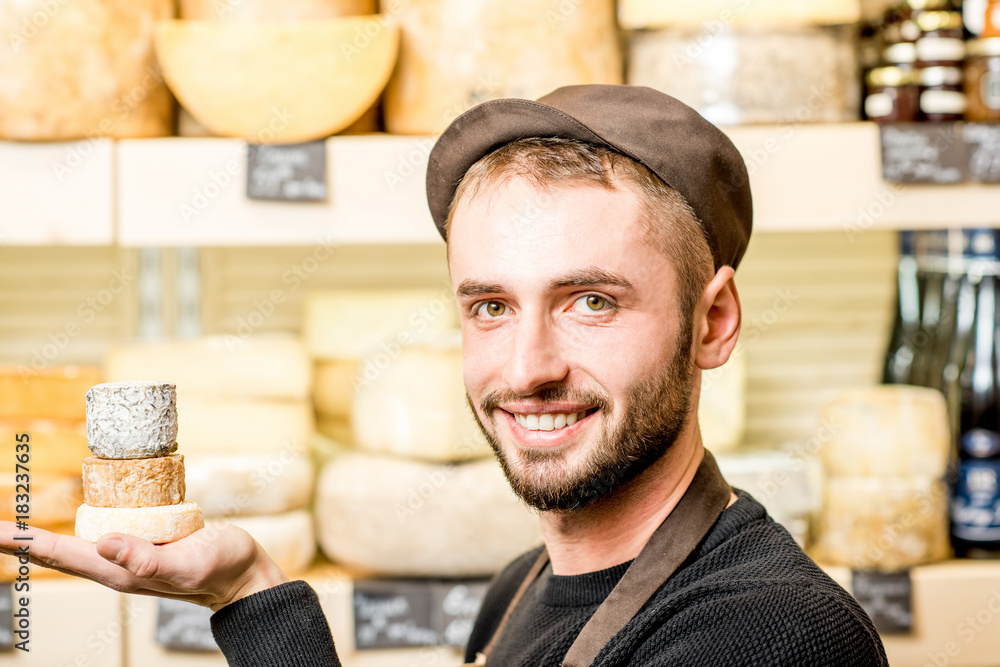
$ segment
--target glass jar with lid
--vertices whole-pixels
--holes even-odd
[[[917,73],[911,69],[891,66],[872,69],[867,76],[868,93],[864,107],[867,118],[878,123],[914,122],[918,120],[920,111],[920,81]]]
[[[966,109],[966,99],[963,86],[964,74],[962,68],[937,66],[920,69],[920,119],[929,122],[952,122],[962,120]]]
[[[973,122],[1000,122],[1000,37],[969,41],[968,46],[968,57],[965,73],[965,91],[967,99],[966,119]]]
[[[953,11],[914,11],[913,19],[920,32],[915,44],[918,65],[924,67],[958,65],[962,63],[966,54],[963,27],[963,19],[961,13]]]

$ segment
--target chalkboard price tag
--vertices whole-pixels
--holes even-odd
[[[247,152],[247,198],[255,200],[296,202],[308,202],[325,201],[328,196],[327,179],[327,145],[325,139],[297,144],[271,145],[249,144]]]
[[[1000,183],[1000,124],[965,123],[964,136],[968,148],[969,158],[969,170],[971,179],[981,183]]]
[[[360,650],[428,646],[446,646],[465,647],[489,581],[483,580],[464,581],[412,580],[371,580],[355,582],[353,598],[355,621],[355,646]]]
[[[901,123],[880,125],[883,179],[890,182],[914,184],[954,184],[967,180],[968,156],[961,125],[957,123]]]
[[[872,620],[877,630],[882,634],[909,634],[912,630],[913,624],[912,601],[912,583],[909,570],[900,572],[888,573],[869,571],[852,571],[852,593]]]
[[[0,651],[12,651],[14,647],[13,624],[13,583],[9,583],[0,585]]]
[[[196,652],[220,651],[212,635],[210,621],[212,610],[188,602],[168,599],[158,599],[158,612],[155,633],[156,643],[171,651]]]

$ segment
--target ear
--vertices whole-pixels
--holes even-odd
[[[741,322],[741,307],[734,279],[734,268],[724,265],[705,287],[695,311],[692,358],[699,369],[706,370],[721,366],[729,359],[738,338]]]

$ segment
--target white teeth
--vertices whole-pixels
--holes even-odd
[[[549,431],[562,429],[567,426],[571,426],[586,416],[586,411],[578,413],[551,413],[538,415],[534,414],[525,415],[515,414],[515,419],[519,425],[529,430]]]

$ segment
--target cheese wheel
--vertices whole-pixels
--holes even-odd
[[[0,419],[60,419],[81,420],[85,418],[85,395],[88,388],[103,381],[98,368],[79,366],[63,366],[36,371],[24,368],[0,367]]]
[[[359,363],[353,360],[319,361],[315,366],[315,380],[313,390],[313,399],[319,418],[349,419],[351,412],[356,376],[359,369]]]
[[[622,84],[622,62],[615,19],[614,0],[590,0],[584,3],[561,0],[481,0],[459,6],[448,0],[425,0],[403,3],[396,13],[403,33],[400,60],[385,94],[385,120],[388,131],[395,134],[438,134],[458,115],[484,100],[509,97],[535,99],[559,87],[574,84]]]
[[[850,24],[858,21],[861,15],[860,2],[856,0],[810,0],[806,3],[799,0],[755,0],[751,2],[735,3],[731,0],[701,0],[697,3],[686,0],[618,0],[618,18],[622,27],[630,29],[686,25],[694,27],[704,31],[706,42],[720,24],[748,24],[772,26],[779,25],[798,25],[811,23],[830,24]]]
[[[166,136],[172,131],[172,100],[164,84],[153,51],[153,31],[156,21],[174,16],[174,0],[76,0],[65,2],[0,2],[0,30],[6,47],[0,50],[0,109],[0,139],[29,140],[64,140],[81,138]]]
[[[217,135],[239,137],[257,143],[290,143],[319,139],[341,131],[361,117],[377,101],[395,65],[399,39],[398,27],[388,18],[377,15],[283,22],[231,21],[163,21],[156,26],[156,51],[167,83],[183,106],[199,121]]]
[[[313,518],[310,512],[302,510],[266,516],[246,516],[214,520],[213,523],[231,524],[241,528],[251,535],[286,574],[293,575],[303,572],[310,566],[316,556],[317,548]]]
[[[241,0],[237,2],[219,2],[219,0],[180,0],[180,18],[187,20],[270,22],[336,18],[342,16],[350,16],[374,14],[377,9],[375,0]]]
[[[746,358],[742,346],[738,345],[728,362],[721,367],[702,372],[700,395],[698,407],[698,422],[704,446],[714,453],[730,451],[738,447],[742,440],[746,424],[746,393],[747,373]]]
[[[148,507],[178,504],[185,500],[185,468],[183,455],[176,454],[164,457],[124,460],[89,457],[82,462],[84,502],[93,507]]]
[[[498,571],[513,558],[541,542],[537,517],[513,494],[497,462],[488,460],[451,465],[436,465],[362,453],[347,453],[325,464],[318,484],[315,510],[320,546],[328,557],[342,564],[391,575],[460,577],[488,576]]]
[[[458,326],[457,313],[450,287],[418,289],[343,289],[312,291],[306,295],[303,312],[303,336],[310,356],[317,360],[358,360],[373,352],[378,354],[373,362],[380,365],[387,363],[399,353],[399,348],[425,332],[450,330]]]
[[[827,475],[848,476],[909,476],[942,477],[946,472],[951,446],[951,437],[945,400],[940,392],[926,388],[903,386],[880,386],[844,392],[822,409],[821,416],[822,422],[829,425],[829,432],[819,451]]]
[[[197,503],[208,517],[276,514],[307,507],[311,499],[314,482],[314,467],[307,448],[300,452],[288,451],[273,455],[254,456],[244,455],[223,456],[201,455],[188,456],[186,463],[187,498]]]
[[[487,444],[467,404],[463,375],[463,358],[460,345],[460,333],[456,331],[426,339],[423,343],[402,347],[397,357],[380,370],[371,358],[361,363],[351,422],[356,446],[361,449],[432,461],[456,461],[491,456],[492,451]]]
[[[237,336],[218,336],[179,341],[145,342],[112,346],[106,358],[105,373],[108,381],[129,381],[160,378],[178,385],[184,395],[201,394],[217,396],[278,399],[303,399],[308,398],[312,381],[311,363],[301,342],[295,336],[275,334],[256,334],[245,339]]]
[[[926,477],[834,477],[827,480],[824,506],[820,517],[816,559],[826,563],[860,569],[895,571],[946,559],[949,554],[948,515],[948,488],[942,480]]]
[[[30,472],[30,481],[26,486],[29,498],[27,523],[32,526],[38,526],[47,528],[73,522],[79,505],[84,501],[78,473],[71,476],[34,472]],[[17,507],[24,501],[17,496],[24,493],[25,487],[18,484],[14,474],[0,476],[0,520],[14,521],[17,515],[25,515]]]
[[[764,506],[770,516],[780,523],[786,524],[814,515],[822,506],[823,475],[818,459],[776,450],[758,449],[749,449],[736,452],[722,453],[715,457],[721,472],[730,485],[748,492]]]
[[[96,385],[86,393],[87,432],[88,446],[94,454],[103,458],[142,458],[166,456],[177,449],[176,387],[172,384],[159,382],[122,382]]]
[[[211,398],[204,396],[182,394],[177,402],[180,416],[179,438],[184,442],[184,451],[189,454],[227,454],[272,455],[287,451],[297,452],[307,448],[314,426],[312,404],[304,400],[274,401],[264,400]]]
[[[98,541],[101,536],[110,533],[121,533],[134,536],[156,544],[173,542],[187,536],[204,527],[204,516],[195,502],[183,502],[178,504],[153,507],[121,508],[95,507],[85,504],[81,505],[77,512],[75,529],[77,537],[92,542]]]
[[[15,471],[18,461],[15,457],[25,452],[16,450],[18,444],[24,444],[24,434],[28,436],[29,469],[33,473],[49,473],[69,475],[79,478],[81,462],[91,453],[87,445],[86,421],[82,420],[6,420],[0,420],[0,473],[11,473]]]

